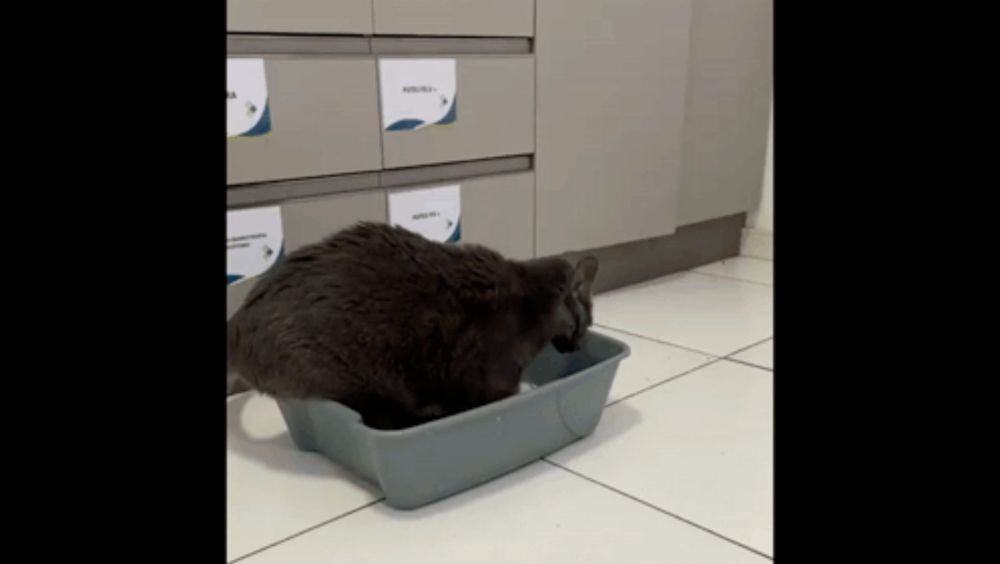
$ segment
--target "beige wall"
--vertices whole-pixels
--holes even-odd
[[[769,233],[773,233],[773,118],[773,99],[772,97],[771,114],[769,119],[768,140],[764,172],[762,184],[762,193],[760,203],[757,209],[749,215],[748,226]]]

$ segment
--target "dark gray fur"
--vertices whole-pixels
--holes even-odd
[[[360,412],[368,426],[386,429],[402,428],[479,406],[518,393],[521,371],[549,341],[562,352],[574,351],[592,321],[591,289],[598,267],[594,257],[582,258],[575,268],[560,257],[514,262],[483,246],[437,244],[404,229],[364,222],[291,254],[260,281],[228,324],[228,351],[230,364],[253,389],[277,398],[324,398],[338,401]]]

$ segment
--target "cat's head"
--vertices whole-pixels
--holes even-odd
[[[566,353],[579,350],[581,342],[592,322],[592,287],[598,271],[598,260],[594,257],[588,255],[579,260],[573,270],[570,283],[564,291],[556,308],[556,316],[557,320],[556,333],[551,342],[559,353]]]

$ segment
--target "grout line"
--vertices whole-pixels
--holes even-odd
[[[712,360],[699,365],[666,379],[626,395],[607,403],[604,407],[604,410],[616,404],[639,395],[660,386],[690,374],[701,369],[724,360],[741,364],[769,371],[773,373],[773,369],[771,369],[731,358],[731,356],[752,348],[773,339],[773,335],[762,340],[750,344],[745,347],[736,350],[725,356],[718,356],[693,349],[689,349],[712,357]],[[665,344],[670,344],[663,341],[660,341],[638,335],[633,336]],[[632,335],[633,334],[621,330],[620,332]]]
[[[731,352],[723,356],[722,358],[730,359],[733,355],[741,353],[766,342],[773,339],[773,335],[753,343]]]
[[[228,562],[227,564],[232,564],[263,552],[312,531],[377,504],[383,501],[386,498],[383,496],[370,502],[315,525],[300,531],[284,538],[240,556]]]
[[[675,380],[688,375],[703,368],[727,359],[720,357],[697,366],[688,370],[642,389],[626,395],[611,402],[605,405],[605,409],[611,406],[631,398]]]
[[[773,288],[773,283],[769,283],[759,282],[728,276],[712,273],[702,271],[697,269],[703,267],[696,267],[698,268],[689,271],[689,272],[722,279],[729,280]]]
[[[732,256],[708,264],[715,264],[742,258],[748,259],[752,261],[756,261],[769,262],[773,264],[773,260],[740,254]],[[703,265],[694,268],[701,268],[708,265]]]
[[[742,543],[688,519],[664,509],[640,498],[609,485],[589,477],[552,461],[547,458],[541,459],[553,466],[594,484],[600,486],[643,505],[649,508],[674,518],[723,540],[740,547],[753,553],[773,561],[773,557]]]
[[[771,372],[774,372],[774,369],[761,365],[755,364],[750,362],[737,359],[733,358],[725,358],[724,360],[740,364],[747,366],[764,370]]]
[[[726,356],[711,353],[691,347],[671,342],[665,340],[636,333],[601,323],[594,322],[593,326],[613,330],[631,336],[658,343],[709,356],[713,358],[723,358]],[[754,343],[752,346],[760,343]]]

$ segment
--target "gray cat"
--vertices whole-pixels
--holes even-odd
[[[400,429],[466,410],[518,393],[522,370],[549,341],[561,352],[575,351],[592,321],[591,289],[598,269],[597,259],[588,255],[575,266],[558,257],[516,262],[480,245],[443,245],[401,228],[363,222],[291,254],[258,283],[228,325],[228,362],[252,388],[276,398],[324,398],[338,401],[359,412],[368,426],[381,429]]]

